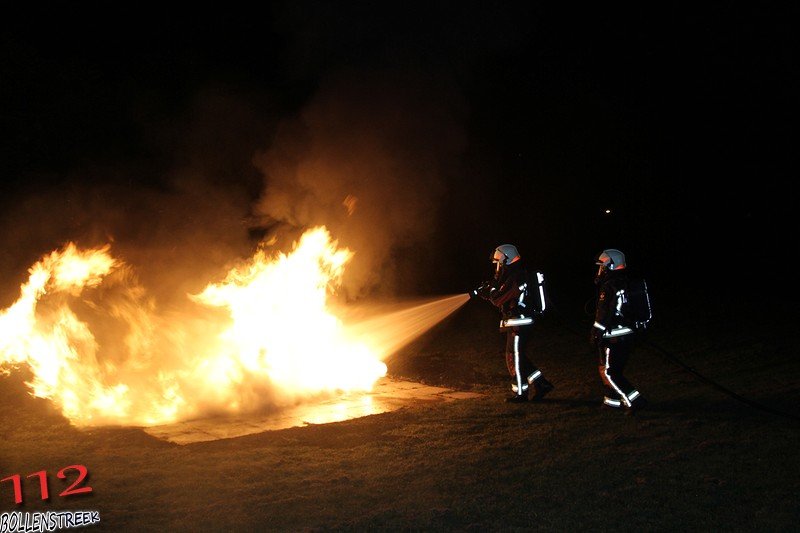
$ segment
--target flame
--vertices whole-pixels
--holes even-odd
[[[325,228],[316,228],[305,233],[294,253],[270,260],[263,251],[259,251],[248,264],[230,271],[224,283],[210,285],[194,299],[211,306],[223,307],[229,310],[234,323],[222,334],[226,349],[218,355],[225,361],[236,360],[246,371],[264,374],[284,388],[302,393],[312,393],[323,390],[342,390],[369,389],[376,380],[385,374],[386,366],[363,344],[350,341],[347,337],[341,321],[331,312],[326,303],[328,293],[340,283],[345,264],[353,255],[348,249],[337,249]]]
[[[346,265],[354,253],[339,247],[323,226],[306,231],[290,254],[270,254],[263,246],[248,261],[230,270],[223,281],[209,284],[201,293],[187,297],[186,310],[161,312],[139,284],[130,266],[110,255],[108,246],[81,251],[73,242],[34,263],[15,303],[0,312],[0,372],[27,365],[33,377],[27,384],[33,396],[50,399],[73,424],[80,426],[107,424],[156,425],[216,412],[236,412],[289,405],[299,400],[337,391],[368,390],[387,370],[379,353],[348,332],[326,301],[339,285]]]

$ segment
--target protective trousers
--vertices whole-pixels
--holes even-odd
[[[632,341],[623,336],[617,338],[612,342],[600,342],[598,348],[599,354],[598,369],[606,390],[604,401],[607,406],[630,408],[633,401],[641,395],[625,377],[623,373],[632,351]]]
[[[535,380],[542,378],[542,373],[533,363],[528,355],[527,348],[530,335],[531,326],[511,327],[507,332],[505,354],[508,371],[512,377],[512,391],[519,396],[527,395],[529,386],[533,384]]]

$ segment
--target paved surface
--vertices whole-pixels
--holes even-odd
[[[426,402],[443,402],[478,397],[480,393],[455,391],[450,389],[430,386],[415,382],[381,378],[370,392],[351,393],[314,403],[302,404],[273,413],[264,415],[222,417],[181,422],[165,425],[143,428],[147,433],[158,438],[183,445],[191,443],[237,437],[261,432],[315,424],[322,424],[336,422],[392,411],[401,407]]]

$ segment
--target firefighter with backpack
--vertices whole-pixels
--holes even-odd
[[[510,244],[504,244],[495,248],[491,259],[495,266],[494,278],[470,292],[470,296],[483,298],[498,308],[501,314],[500,331],[506,334],[505,356],[508,370],[512,378],[511,388],[513,393],[506,401],[516,403],[540,400],[555,388],[544,376],[531,359],[527,349],[531,329],[536,318],[544,312],[546,305],[544,290],[544,277],[541,272],[528,272],[516,247]]]
[[[633,351],[637,331],[646,327],[650,319],[649,299],[644,280],[630,280],[627,273],[625,255],[617,249],[606,249],[597,256],[596,263],[598,270],[594,280],[597,287],[597,297],[594,320],[590,335],[590,343],[598,352],[598,368],[605,390],[604,405],[623,410],[630,414],[642,408],[646,402],[643,396],[624,376],[624,369]]]

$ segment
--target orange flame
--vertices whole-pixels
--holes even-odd
[[[0,313],[0,371],[26,364],[34,376],[27,384],[33,396],[51,399],[74,425],[124,424],[151,425],[188,419],[209,412],[236,412],[290,404],[301,398],[341,390],[368,390],[387,370],[376,351],[348,334],[339,319],[328,308],[327,297],[340,284],[345,265],[354,253],[337,245],[323,226],[306,231],[291,253],[271,256],[262,248],[246,263],[230,271],[223,282],[210,284],[199,294],[189,296],[190,313],[160,313],[137,282],[130,268],[109,254],[109,246],[81,251],[72,243],[47,255],[31,267],[29,280],[21,286],[19,299]]]

